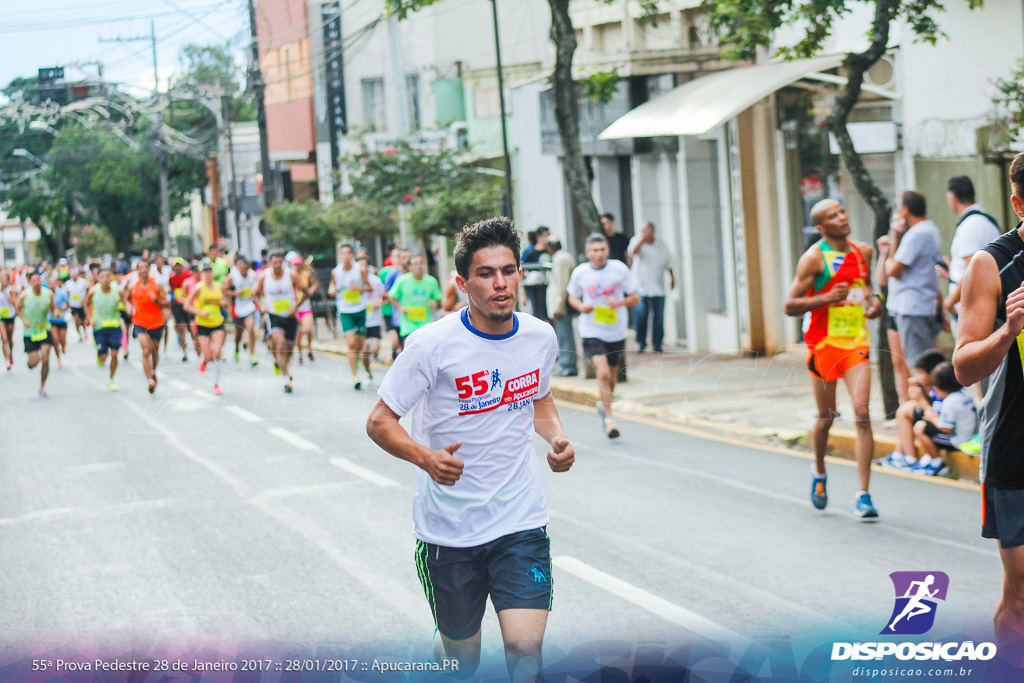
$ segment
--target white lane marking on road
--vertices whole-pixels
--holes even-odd
[[[230,405],[225,408],[226,411],[247,422],[252,423],[258,423],[263,422],[263,418],[239,406]]]
[[[345,458],[331,458],[330,463],[336,467],[368,481],[382,487],[396,487],[400,486],[399,482],[377,473],[369,469],[352,462]]]
[[[107,462],[105,463],[96,463],[85,465],[74,466],[68,469],[71,474],[80,474],[103,473],[110,472],[121,468],[125,466],[125,462]]]
[[[614,451],[590,444],[575,442],[576,447],[612,456],[621,460],[628,459],[691,476],[705,479],[761,496],[794,504],[804,507],[808,500],[766,490],[725,477],[698,470],[656,460],[628,454],[622,451]],[[976,546],[935,536],[929,535],[890,525],[880,525],[880,533],[891,533],[967,551],[987,556],[997,556],[998,552],[988,548]],[[818,516],[825,515],[845,516],[845,514],[830,510],[816,512]]]
[[[69,517],[80,518],[91,518],[131,514],[164,508],[169,506],[186,502],[186,499],[178,498],[170,499],[153,499],[88,508],[62,507],[35,511],[11,518],[0,518],[0,525],[10,525],[27,522],[38,521],[45,521]]]
[[[183,444],[176,434],[145,412],[122,394],[118,394],[118,400],[163,436],[166,441],[188,459],[205,468],[216,476],[223,482],[232,488],[236,495],[245,497],[249,492],[249,487],[240,480],[232,475],[217,463],[201,456]],[[88,380],[82,372],[75,367],[75,372]]]
[[[268,432],[277,437],[301,450],[309,452],[321,452],[321,450],[317,445],[290,431],[279,427],[269,427]]]
[[[746,640],[743,636],[708,619],[604,572],[570,556],[559,556],[552,559],[555,566],[581,579],[691,631],[709,638],[731,641]]]
[[[168,383],[173,387],[181,391],[187,391],[192,389],[192,386],[190,384],[177,380],[168,380]]]
[[[354,485],[352,481],[345,482],[337,482],[322,484],[286,487],[265,490],[260,492],[253,497],[253,501],[293,496],[297,496],[314,495],[333,491]]]
[[[211,394],[205,391],[198,389],[193,389],[191,393],[193,394],[194,398],[198,399],[205,402],[214,402],[215,400]]]

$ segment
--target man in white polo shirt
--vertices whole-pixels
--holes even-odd
[[[623,360],[628,329],[628,318],[626,309],[638,305],[640,298],[633,276],[624,262],[609,258],[608,244],[604,235],[594,234],[587,238],[585,253],[590,262],[577,266],[571,276],[567,289],[570,305],[580,311],[579,330],[585,357],[591,359],[596,370],[601,396],[597,409],[603,420],[605,432],[609,438],[616,438],[621,434],[612,421],[612,401],[619,368]]]
[[[548,522],[548,486],[532,444],[534,432],[550,444],[547,462],[553,472],[568,472],[574,461],[574,452],[564,432],[548,385],[558,346],[551,326],[531,316],[514,312],[521,278],[519,234],[507,218],[492,218],[463,229],[455,249],[458,288],[469,296],[466,308],[414,330],[381,385],[378,400],[367,422],[367,433],[384,451],[418,466],[413,505],[417,569],[447,656],[459,660],[458,676],[466,679],[478,668],[482,619],[489,595],[500,624],[508,668],[514,678],[540,670],[542,641],[552,603],[551,551],[546,529]],[[409,415],[411,436],[398,421]]]
[[[961,294],[961,284],[968,265],[974,254],[999,237],[1001,232],[996,220],[983,209],[975,200],[975,189],[969,177],[961,175],[951,178],[947,185],[947,197],[951,208],[958,217],[958,222],[952,243],[949,270],[950,290],[943,303],[944,307],[950,314],[952,330],[955,337]]]

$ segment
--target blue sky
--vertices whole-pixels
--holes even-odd
[[[125,85],[152,89],[153,85],[152,51],[149,41],[122,43],[100,43],[99,38],[150,36],[150,20],[155,22],[158,45],[158,63],[162,89],[166,88],[167,80],[180,66],[179,51],[187,43],[222,44],[230,41],[242,60],[248,41],[248,13],[246,0],[27,0],[0,0],[0,38],[3,57],[0,61],[0,86],[19,76],[35,75],[39,67],[65,66],[68,79],[92,78],[96,76],[96,66],[84,62],[103,62],[105,80]],[[77,62],[81,67],[70,66]]]

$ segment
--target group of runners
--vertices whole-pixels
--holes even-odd
[[[247,351],[250,366],[258,366],[257,339],[265,339],[273,356],[275,374],[285,377],[284,392],[293,392],[292,360],[298,347],[299,361],[316,359],[311,350],[313,327],[311,298],[318,285],[308,262],[295,252],[271,251],[264,264],[254,264],[237,254],[231,263],[213,247],[207,258],[190,263],[179,257],[168,262],[162,255],[141,258],[130,268],[126,262],[108,266],[97,262],[68,267],[63,260],[56,268],[41,266],[0,271],[0,340],[7,371],[14,369],[17,351],[15,322],[19,320],[28,369],[40,368],[39,395],[45,397],[52,352],[60,369],[67,346],[67,330],[72,321],[80,342],[93,341],[97,365],[109,367],[108,391],[117,391],[118,357],[128,360],[130,338],[138,341],[148,393],[157,391],[161,346],[166,354],[172,327],[184,362],[188,362],[191,348],[202,372],[211,372],[213,394],[221,394],[225,343],[233,327],[235,362]]]

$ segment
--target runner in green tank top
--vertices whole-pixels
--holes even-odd
[[[108,384],[108,391],[118,391],[114,379],[118,363],[118,353],[122,341],[121,320],[120,311],[126,295],[112,282],[112,274],[109,268],[103,268],[99,273],[97,284],[90,288],[87,293],[84,305],[88,317],[94,329],[93,338],[97,353],[97,365],[102,367],[110,355],[110,366]]]
[[[28,274],[28,287],[17,303],[17,312],[24,327],[24,341],[25,351],[28,357],[28,369],[34,369],[37,365],[41,365],[41,380],[39,394],[42,398],[47,396],[45,385],[49,372],[49,357],[52,346],[51,327],[48,316],[51,312],[56,316],[58,312],[50,292],[42,288],[40,275],[36,270]]]

